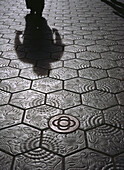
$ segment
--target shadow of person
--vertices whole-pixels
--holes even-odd
[[[62,41],[59,33],[57,29],[54,28],[52,29],[49,27],[45,18],[41,18],[36,15],[27,14],[25,18],[26,22],[26,26],[24,32],[20,31],[16,31],[15,42],[15,50],[20,61],[21,61],[24,63],[28,63],[33,65],[33,72],[39,76],[47,76],[48,74],[48,70],[51,70],[50,63],[60,60],[60,59],[63,54],[64,48],[64,44],[63,46]],[[22,57],[22,51],[25,55],[25,57]]]
[[[102,1],[106,3],[106,4],[110,6],[115,10],[114,13],[119,16],[123,18],[124,18],[124,4],[116,0],[110,0],[112,1],[106,0],[100,0]]]

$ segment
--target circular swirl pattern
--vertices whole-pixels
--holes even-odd
[[[60,133],[69,133],[74,131],[79,128],[79,126],[80,124],[78,119],[70,115],[57,115],[53,117],[52,117],[49,122],[49,127],[53,130]]]

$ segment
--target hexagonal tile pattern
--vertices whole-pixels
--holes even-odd
[[[75,40],[75,44],[85,46],[90,45],[94,45],[95,43],[96,42],[92,40],[82,39],[80,40]]]
[[[25,57],[25,53],[23,52],[19,52],[19,56],[18,57],[14,49],[13,51],[12,51],[4,52],[2,55],[3,58],[9,59],[14,60],[12,59],[24,58]]]
[[[23,90],[29,89],[30,87],[31,82],[28,80],[17,77],[18,78],[13,78],[5,80],[3,80],[0,84],[0,89],[3,90],[10,92],[17,92]]]
[[[0,100],[1,98],[0,105],[2,105],[7,104],[10,98],[10,93],[5,92],[0,90]]]
[[[104,59],[99,59],[97,60],[91,61],[91,66],[94,67],[104,69],[109,69],[115,67],[117,67],[117,65],[115,61]]]
[[[81,78],[73,78],[75,79],[66,80],[64,83],[64,89],[70,90],[74,92],[81,93],[82,93],[94,90],[95,89],[95,85],[93,81],[92,80],[88,80]]]
[[[117,101],[114,95],[106,92],[102,92],[97,90],[92,91],[94,92],[89,92],[85,94],[82,94],[82,103],[86,105],[94,107],[99,109],[103,109],[107,108],[111,106],[113,106],[117,104]]]
[[[95,68],[87,68],[85,69],[79,70],[79,76],[83,78],[94,80],[96,80],[107,77],[107,74],[105,70],[103,70]]]
[[[91,45],[93,46],[89,46],[88,45],[87,50],[93,52],[91,51],[96,52],[104,52],[109,51],[109,48],[107,46],[99,45]]]
[[[65,49],[66,52],[70,52],[75,53],[86,51],[86,47],[77,45],[69,45],[71,46],[66,46]]]
[[[122,80],[124,80],[124,68],[114,68],[110,70],[108,70],[108,72],[109,76],[115,78]]]
[[[124,52],[124,49],[122,45],[115,45],[110,47],[111,51],[120,52]]]
[[[89,67],[89,62],[87,61],[82,60],[78,59],[74,59],[70,60],[64,61],[64,66],[69,68],[76,69],[80,69]]]
[[[55,92],[47,95],[47,99],[46,103],[52,106],[53,106],[63,109],[69,108],[73,106],[75,106],[81,104],[80,97],[80,95],[70,92],[64,90],[60,90],[62,91]]]
[[[47,130],[43,132],[43,136],[42,145],[43,147],[54,152],[54,153],[58,153],[62,155],[67,155],[81,149],[85,148],[85,145],[84,132],[80,130],[78,130],[72,133],[66,134],[61,134],[54,132],[50,130]]]
[[[102,90],[107,92],[116,93],[120,92],[124,90],[124,81],[117,80],[117,79],[110,78],[106,78],[101,80],[96,81],[96,85],[97,89]]]
[[[124,122],[123,124],[124,120],[124,107],[122,106],[116,106],[114,107],[113,107],[103,111],[104,116],[105,120],[105,124],[106,123],[110,125],[114,125],[112,126],[118,127],[124,129]]]
[[[23,59],[23,62],[19,60],[12,60],[10,64],[11,67],[17,68],[21,69],[33,67],[31,66],[36,63],[33,59],[33,61],[28,59]]]
[[[124,105],[124,92],[122,92],[116,95],[119,103],[120,105]]]
[[[1,106],[0,115],[1,115],[0,118],[0,128],[9,127],[7,126],[13,125],[19,123],[21,123],[22,118],[23,114],[23,110],[19,109],[15,107],[13,107],[9,105],[4,105],[6,106]]]
[[[91,61],[89,60],[94,60],[100,58],[100,55],[97,53],[87,51],[85,52],[78,53],[77,52],[76,57],[82,59],[87,60]]]
[[[82,170],[86,169],[88,170],[95,169],[93,170],[98,169],[114,169],[114,166],[112,162],[112,159],[109,157],[100,153],[87,149],[85,149],[79,152],[69,156],[65,158],[66,163],[65,166],[66,164],[65,170]]]
[[[11,61],[6,59],[1,58],[0,59],[0,67],[4,67],[8,66],[9,63]]]
[[[117,128],[110,126],[106,125],[104,125],[95,129],[89,130],[87,133],[88,145],[89,147],[99,151],[104,152],[110,155],[114,155],[120,153],[124,151],[124,144],[123,146],[124,140],[124,130],[121,130]]]
[[[26,110],[24,121],[26,123],[30,125],[32,125],[38,128],[43,129],[48,128],[48,121],[50,118],[51,117],[55,115],[62,114],[62,111],[53,107],[47,106],[48,105],[44,105],[31,109]]]
[[[18,76],[19,70],[14,68],[8,67],[2,67],[4,68],[0,68],[0,75],[1,79],[11,78],[14,77]]]
[[[45,170],[50,170],[52,169],[57,170],[61,170],[62,168],[62,158],[51,153],[43,149],[39,148],[38,149],[28,152],[22,155],[17,156],[15,159],[13,170],[19,169],[23,169],[38,170],[38,169]]]
[[[43,78],[45,79],[34,80],[32,85],[32,89],[34,89],[42,92],[45,93],[53,92],[54,91],[63,89],[62,88],[62,81],[53,79],[51,78]]]
[[[117,60],[124,59],[124,57],[123,53],[115,52],[110,51],[108,52],[101,53],[102,58],[111,60],[115,60],[116,61]]]
[[[65,109],[65,113],[76,117],[80,122],[80,128],[84,130],[86,130],[90,128],[95,127],[102,124],[103,123],[103,119],[102,114],[100,110],[94,109],[86,106],[80,105],[82,106],[77,106],[77,107],[66,110]]]
[[[10,103],[16,106],[27,109],[29,108],[43,104],[44,104],[45,96],[44,94],[31,90],[26,90],[28,91],[24,91],[13,94],[11,99]]]
[[[20,76],[28,79],[34,80],[39,78],[46,77],[48,74],[48,70],[47,70],[37,67],[33,68],[22,69],[20,73]]]
[[[102,45],[109,46],[116,45],[118,43],[115,41],[111,40],[107,40],[103,39],[105,40],[100,40],[96,41],[97,44]]]
[[[10,169],[12,162],[12,158],[13,160],[12,156],[9,155],[1,151],[0,152],[0,169],[3,170],[10,170]]]
[[[122,154],[120,155],[116,157],[115,156],[115,161],[116,169],[119,170],[123,170],[124,168],[124,154]]]
[[[75,54],[74,53],[64,52],[63,53],[63,54],[60,60],[63,60],[61,61],[71,59],[75,58]],[[54,59],[54,54],[53,57]]]
[[[72,78],[77,77],[77,71],[69,68],[67,68],[61,67],[63,68],[54,69],[50,71],[50,77],[51,77],[62,80],[66,80]]]
[[[40,140],[40,131],[37,130],[27,126],[23,125],[19,125],[17,126],[16,126],[6,129],[0,131],[0,141],[1,145],[0,147],[1,149],[14,155],[18,154],[19,153],[27,151],[35,148],[39,146]]]

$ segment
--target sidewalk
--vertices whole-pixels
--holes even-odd
[[[1,100],[0,105],[0,170],[124,170],[124,22],[123,13],[119,9],[124,7],[119,4],[112,4],[105,1],[97,0],[46,0],[46,4],[43,13],[43,18],[38,18],[29,14],[29,10],[26,9],[24,0],[1,0],[0,4],[0,96]]]

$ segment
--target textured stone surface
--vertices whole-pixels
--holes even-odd
[[[10,170],[10,169],[12,162],[12,158],[13,160],[12,156],[8,155],[5,153],[1,151],[0,152],[0,169],[3,170]]]

